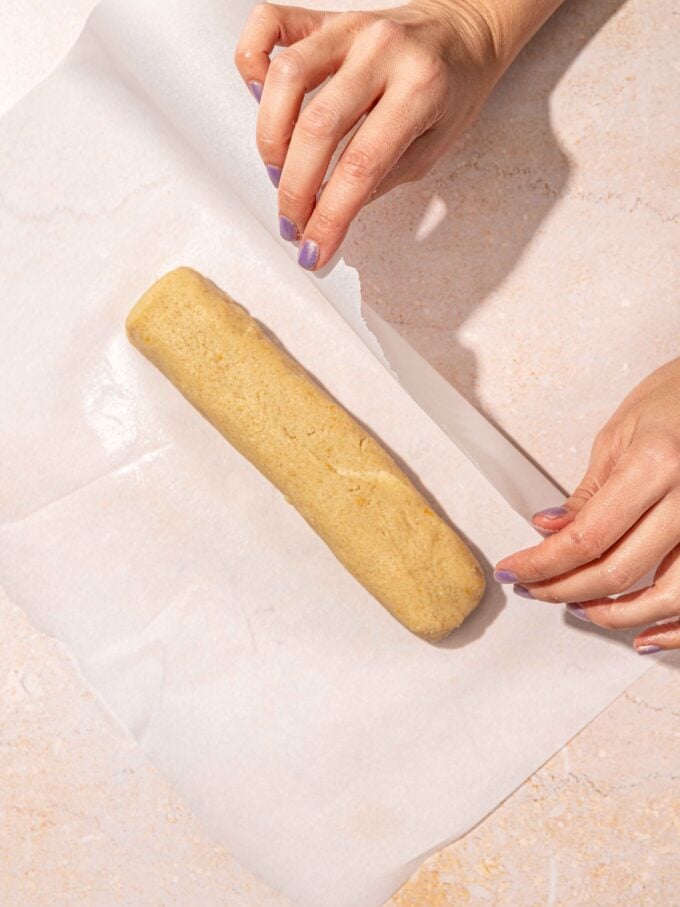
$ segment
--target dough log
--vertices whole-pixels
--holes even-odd
[[[479,602],[485,589],[482,571],[471,552],[446,521],[439,517],[383,447],[314,381],[260,326],[248,313],[211,282],[189,268],[180,268],[162,277],[140,299],[129,314],[126,325],[130,341],[160,370],[224,437],[283,493],[351,574],[409,630],[428,640],[439,640],[458,627]]]

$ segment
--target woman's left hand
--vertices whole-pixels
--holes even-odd
[[[537,546],[517,552],[497,563],[495,577],[501,583],[514,583],[518,595],[548,602],[568,602],[571,613],[608,629],[632,628],[680,616],[680,358],[658,369],[633,390],[596,437],[586,475],[579,486],[563,506],[539,512],[532,518],[535,527],[549,536]],[[680,618],[670,622],[651,626],[635,638],[635,649],[642,654],[680,647]],[[656,567],[655,578],[649,587],[611,599],[627,589]]]

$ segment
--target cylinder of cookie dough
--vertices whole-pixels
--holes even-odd
[[[180,268],[159,279],[130,311],[126,325],[130,341],[151,361],[242,455],[273,483],[327,545],[349,572],[403,625],[426,640],[439,640],[453,631],[478,604],[485,588],[482,571],[466,544],[436,512],[382,446],[261,328],[256,319],[208,280],[190,268]]]

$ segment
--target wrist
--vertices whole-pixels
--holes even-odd
[[[492,0],[410,0],[407,6],[400,9],[410,9],[442,29],[442,39],[453,49],[462,43],[477,66],[488,74],[493,82],[501,76],[513,58],[508,48],[510,34],[508,30],[500,21],[493,8],[497,4]]]
[[[439,19],[450,22],[480,60],[487,68],[495,70],[496,78],[500,77],[517,55],[549,17],[561,4],[564,0],[411,0],[409,6]]]
[[[523,48],[561,4],[564,0],[474,0],[475,5],[482,9],[489,28],[493,34],[504,69],[508,67]]]

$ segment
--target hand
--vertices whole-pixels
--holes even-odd
[[[516,582],[516,593],[549,602],[572,602],[571,613],[609,629],[636,627],[680,616],[680,358],[652,373],[629,395],[596,437],[585,478],[563,507],[552,508],[534,515],[533,524],[548,537],[540,544],[505,558],[496,566],[496,578],[501,582]],[[648,628],[635,639],[635,647],[641,654],[680,647],[680,619]],[[625,591],[656,567],[653,585],[614,599],[608,597]]]
[[[517,48],[508,41],[507,60],[499,53],[498,26],[480,3],[467,0],[413,0],[409,5],[373,13],[332,13],[268,4],[256,5],[240,37],[234,61],[260,106],[257,125],[257,145],[272,182],[278,187],[281,235],[289,241],[301,240],[299,263],[310,271],[324,266],[339,247],[354,217],[368,201],[404,182],[421,178],[473,119]],[[331,159],[358,122],[359,128],[350,139],[322,189]],[[301,112],[304,94],[322,85],[320,91]],[[275,44],[287,48],[270,61]]]

